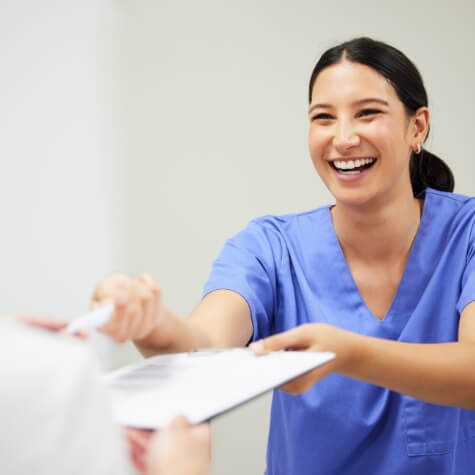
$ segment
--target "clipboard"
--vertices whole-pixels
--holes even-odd
[[[257,356],[246,347],[220,350],[214,349],[163,355],[148,358],[138,363],[120,368],[105,375],[104,380],[112,405],[113,415],[119,425],[147,429],[158,429],[167,425],[175,416],[183,415],[193,424],[202,423],[243,404],[283,384],[334,359],[334,353],[320,352],[282,351]]]

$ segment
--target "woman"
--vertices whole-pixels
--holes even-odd
[[[401,52],[382,42],[360,37],[325,51],[312,73],[309,90],[309,147],[314,166],[335,199],[335,205],[300,214],[256,219],[227,243],[215,263],[202,300],[185,321],[162,305],[159,289],[148,275],[131,281],[122,276],[111,276],[96,289],[94,304],[114,300],[116,309],[113,319],[102,329],[120,342],[131,338],[144,354],[209,346],[236,346],[263,339],[253,345],[257,353],[284,348],[335,351],[336,360],[284,387],[296,397],[276,390],[273,401],[267,460],[267,474],[469,474],[475,464],[475,339],[475,200],[450,193],[455,183],[447,165],[423,148],[429,129],[429,113],[426,93],[418,70]]]

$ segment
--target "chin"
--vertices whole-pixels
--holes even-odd
[[[340,186],[333,189],[330,188],[330,192],[331,192],[335,199],[337,204],[340,203],[345,206],[354,207],[365,207],[373,205],[378,199],[378,195],[374,191],[367,188],[360,187],[356,188],[344,188]]]

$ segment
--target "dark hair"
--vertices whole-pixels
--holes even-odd
[[[321,56],[312,73],[309,85],[309,102],[311,102],[313,86],[317,77],[323,69],[341,62],[345,58],[352,62],[368,66],[383,76],[391,83],[404,106],[408,115],[412,117],[421,106],[428,106],[428,99],[421,75],[415,65],[399,50],[383,42],[364,37],[348,41],[329,49]],[[414,195],[416,196],[428,187],[443,191],[454,191],[454,178],[450,169],[443,160],[423,148],[419,154],[412,153],[410,161],[410,177]]]

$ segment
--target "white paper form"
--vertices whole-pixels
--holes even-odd
[[[105,381],[109,391],[116,420],[119,424],[127,426],[154,429],[164,427],[177,415],[185,415],[191,423],[200,423],[210,419],[293,379],[333,359],[336,355],[325,352],[305,352],[283,351],[257,356],[244,347],[238,349],[201,351],[158,356],[146,359],[142,362],[113,371],[105,376]]]

